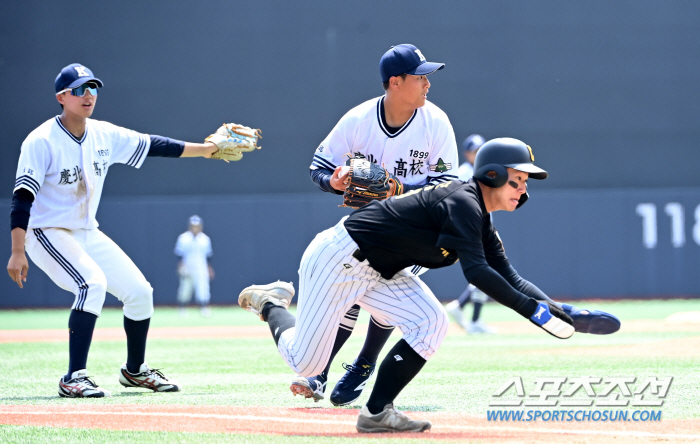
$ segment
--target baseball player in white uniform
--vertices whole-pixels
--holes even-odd
[[[215,275],[207,259],[212,256],[212,250],[210,238],[202,232],[203,224],[202,219],[196,215],[192,215],[189,220],[189,227],[187,231],[179,235],[176,243],[175,254],[181,258],[178,268],[178,273],[180,277],[180,282],[178,290],[178,302],[182,315],[186,305],[191,301],[194,292],[196,301],[200,306],[200,311],[203,317],[212,316],[209,309],[210,293],[210,279]]]
[[[102,121],[91,119],[102,82],[86,67],[80,64],[72,64],[63,68],[55,80],[56,99],[64,110],[61,114],[47,121],[31,132],[22,144],[18,165],[11,212],[12,254],[7,267],[10,276],[21,288],[27,280],[28,262],[25,253],[61,288],[74,293],[75,299],[69,319],[69,372],[59,380],[60,397],[106,397],[111,393],[97,385],[85,368],[96,319],[100,315],[107,291],[123,302],[124,326],[127,338],[127,360],[120,370],[119,381],[124,387],[141,387],[160,392],[180,391],[179,384],[147,365],[145,358],[147,335],[153,310],[152,288],[142,273],[125,253],[108,237],[100,231],[95,218],[107,173],[112,165],[120,162],[139,169],[147,156],[180,157],[211,156],[219,148],[213,143],[188,143],[158,136],[149,136]]]
[[[573,320],[560,307],[538,288],[518,275],[509,263],[499,237],[490,220],[490,213],[497,210],[513,211],[523,203],[527,179],[546,179],[547,172],[534,165],[531,147],[516,139],[495,139],[482,146],[485,155],[480,174],[467,183],[457,180],[428,185],[401,195],[375,201],[355,211],[333,227],[318,234],[303,253],[299,270],[299,295],[296,318],[286,310],[294,294],[293,285],[283,282],[247,287],[238,295],[241,307],[257,312],[268,324],[280,354],[292,370],[303,376],[317,375],[330,358],[337,330],[350,306],[359,304],[382,323],[398,327],[403,335],[382,361],[372,393],[359,414],[356,427],[359,432],[422,432],[431,428],[430,422],[411,419],[394,408],[394,400],[437,351],[447,331],[448,321],[443,307],[424,283],[405,268],[414,265],[437,269],[459,262],[466,278],[498,301],[556,337],[567,338],[574,334]]]
[[[345,114],[316,149],[310,168],[311,177],[321,190],[342,195],[346,187],[347,172],[342,169],[349,157],[363,157],[382,166],[402,182],[404,192],[422,187],[429,183],[435,184],[457,179],[458,154],[453,128],[446,114],[426,98],[430,85],[427,75],[444,68],[444,64],[427,62],[420,50],[413,45],[403,44],[390,48],[380,59],[380,73],[385,94],[362,103]],[[364,347],[353,364],[343,364],[347,371],[334,388],[330,400],[335,405],[346,405],[357,399],[374,369],[379,353],[393,331],[392,327],[372,317]],[[348,312],[340,324],[340,329],[327,366],[318,376],[295,378],[290,386],[291,392],[316,400],[323,399],[330,366],[335,355],[350,336],[361,308],[356,304]],[[413,270],[417,274],[420,267]]]

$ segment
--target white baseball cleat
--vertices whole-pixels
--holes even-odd
[[[549,304],[540,301],[534,315],[530,317],[531,322],[540,327],[552,335],[562,339],[566,339],[570,337],[574,334],[575,330],[574,326],[552,315]]]
[[[398,410],[391,404],[387,404],[382,412],[375,415],[371,414],[366,406],[362,407],[356,426],[357,431],[361,433],[386,433],[409,432],[423,432],[430,429],[433,425],[428,421],[422,421],[412,420],[402,412]]]
[[[111,396],[110,392],[99,387],[88,375],[87,371],[83,369],[73,372],[71,375],[71,379],[65,382],[62,376],[59,382],[59,388],[58,393],[60,397],[73,398],[89,398],[106,397]]]
[[[465,330],[468,330],[468,322],[464,318],[463,313],[458,300],[454,300],[446,305],[445,308],[446,312],[450,315],[457,324]]]
[[[120,370],[119,381],[122,386],[129,388],[133,387],[150,389],[156,392],[176,392],[180,391],[180,387],[177,382],[167,377],[158,369],[150,369],[145,361],[139,368],[139,373],[133,374],[128,371],[125,363]]]
[[[473,321],[468,324],[467,332],[471,334],[495,334],[496,330],[488,326],[480,321]]]
[[[295,291],[292,283],[278,281],[273,283],[265,285],[254,285],[246,288],[239,294],[238,302],[241,307],[260,316],[260,319],[264,321],[262,314],[262,309],[265,304],[270,303],[288,309],[290,303],[295,294]]]

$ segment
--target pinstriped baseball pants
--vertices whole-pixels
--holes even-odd
[[[427,286],[417,277],[403,269],[391,279],[385,279],[369,265],[367,260],[360,262],[352,255],[358,247],[344,228],[344,217],[336,226],[318,234],[307,248],[302,258],[299,270],[299,295],[295,327],[284,332],[278,341],[278,350],[291,368],[300,376],[313,376],[321,373],[328,362],[340,323],[350,307],[355,304],[359,304],[381,323],[398,327],[407,343],[422,357],[427,360],[437,351],[447,331],[448,319],[442,306]]]
[[[71,230],[56,228],[33,229],[29,228],[25,240],[25,249],[32,261],[41,269],[61,288],[76,294],[72,308],[78,311],[85,311],[99,316],[108,291],[124,304],[123,312],[127,318],[138,321],[150,318],[153,313],[153,290],[149,283],[138,268],[116,243],[98,229],[84,230]]]

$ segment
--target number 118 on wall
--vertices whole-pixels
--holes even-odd
[[[652,249],[656,247],[658,241],[657,226],[657,206],[652,203],[641,203],[636,206],[636,214],[642,217],[642,237],[644,248]],[[684,208],[680,203],[672,202],[664,205],[664,213],[670,218],[671,224],[671,242],[674,248],[680,248],[684,246],[686,242],[685,233],[685,225]],[[694,223],[692,231],[693,239],[697,245],[700,245],[700,204],[695,208],[694,215]]]

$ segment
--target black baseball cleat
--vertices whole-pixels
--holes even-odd
[[[576,332],[603,335],[611,334],[617,332],[621,326],[620,320],[615,316],[609,313],[597,310],[593,310],[581,309],[575,306],[568,304],[561,304],[561,309],[572,318]]]

